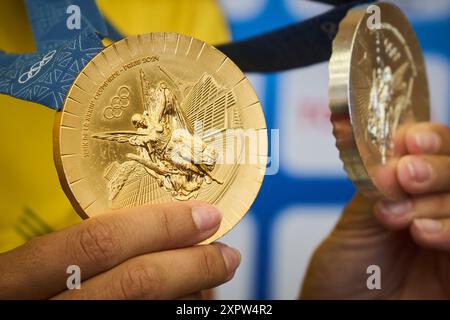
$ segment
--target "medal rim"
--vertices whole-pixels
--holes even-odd
[[[378,189],[368,171],[367,166],[361,156],[360,149],[360,145],[355,135],[356,120],[353,115],[353,109],[358,108],[357,103],[351,100],[352,84],[351,80],[353,51],[356,37],[361,24],[364,20],[368,6],[375,5],[380,7],[382,16],[383,11],[394,11],[403,17],[413,37],[419,50],[416,54],[420,58],[420,62],[423,66],[422,71],[426,86],[423,89],[426,95],[426,106],[423,106],[428,114],[428,121],[430,112],[428,81],[423,54],[419,42],[412,26],[400,8],[395,5],[388,3],[376,3],[374,4],[360,5],[348,11],[346,15],[339,24],[338,31],[332,43],[332,53],[329,64],[329,106],[331,113],[331,120],[333,128],[333,134],[336,141],[335,145],[339,152],[339,156],[344,169],[357,190],[361,192],[366,196],[372,199],[383,199],[398,200],[404,198],[404,194],[390,195],[384,194]],[[341,120],[352,129],[350,133],[345,133],[338,129],[342,126]],[[350,141],[349,146],[345,147],[339,144],[339,141]]]
[[[124,208],[112,209],[106,209],[106,212],[100,212],[94,215],[88,215],[80,203],[70,185],[61,153],[62,141],[62,136],[61,136],[64,112],[69,98],[73,89],[85,70],[91,66],[97,57],[103,54],[105,50],[122,42],[126,42],[133,38],[137,38],[143,36],[174,36],[188,38],[198,41],[220,52],[242,75],[248,83],[257,100],[255,104],[259,105],[259,112],[264,125],[254,129],[265,131],[264,140],[261,142],[264,146],[262,152],[256,156],[262,160],[268,159],[268,145],[267,126],[261,104],[252,85],[246,76],[234,62],[223,53],[213,46],[203,41],[190,36],[172,32],[153,32],[141,35],[132,35],[109,45],[104,48],[93,57],[81,70],[70,87],[65,97],[63,105],[60,111],[55,114],[53,130],[53,157],[60,184],[63,190],[76,212],[81,218],[86,219],[101,215],[110,211],[121,210]],[[225,223],[231,225],[225,227],[221,233],[221,228],[212,236],[199,244],[208,244],[223,236],[234,228],[248,212],[251,206],[255,201],[260,190],[264,179],[267,166],[262,166],[259,164],[243,164],[246,166],[252,166],[258,173],[251,177],[261,177],[260,181],[253,179],[250,184],[240,186],[238,189],[244,190],[253,189],[246,193],[249,197],[241,201],[227,201],[230,206],[229,213],[238,218],[233,224],[227,222],[225,219],[227,212],[220,210],[224,216],[221,225]],[[232,190],[236,188],[236,183],[232,179],[230,187],[226,189],[214,205],[217,206],[222,200],[224,196]],[[236,175],[241,174],[242,164],[236,163],[238,167]],[[231,211],[236,208],[232,208],[233,202],[235,207],[239,204],[241,212]],[[241,105],[240,110],[246,107]],[[193,200],[206,201],[199,199],[191,199]],[[149,201],[148,205],[153,204]],[[156,50],[155,53],[161,53]],[[173,200],[178,201],[182,202],[182,200]]]

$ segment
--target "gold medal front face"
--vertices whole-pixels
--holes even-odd
[[[208,242],[213,241],[231,229],[245,214],[256,197],[264,176],[267,159],[267,131],[261,105],[249,81],[234,63],[214,47],[193,38],[172,33],[154,33],[128,37],[107,47],[90,61],[78,76],[68,93],[62,112],[58,112],[55,124],[55,161],[63,188],[77,211],[83,217],[91,217],[115,209],[176,201],[203,200],[215,205],[224,215],[220,229]]]
[[[364,7],[351,10],[340,24],[338,33],[333,44],[333,53],[330,63],[330,106],[333,115],[332,120],[338,148],[346,170],[358,188],[369,196],[395,199],[403,195],[387,189],[382,191],[383,168],[390,165],[394,166],[397,156],[394,144],[396,132],[412,123],[429,120],[429,97],[425,66],[421,50],[413,30],[407,19],[398,8],[391,4],[377,3],[380,21],[374,20],[374,11]]]

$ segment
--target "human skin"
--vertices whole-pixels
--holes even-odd
[[[219,227],[221,220],[221,215],[215,207],[199,201],[145,206],[137,208],[119,210],[86,220],[79,224],[60,231],[36,238],[13,250],[0,254],[0,299],[153,299],[200,298],[202,290],[212,288],[230,280],[233,276],[240,262],[240,255],[238,251],[222,244],[195,245],[213,235]],[[82,280],[80,289],[68,290],[66,282],[69,276],[66,272],[68,265],[76,265],[80,267]]]
[[[368,199],[358,192],[347,206],[337,224],[330,234],[315,251],[309,265],[300,294],[302,299],[450,299],[450,127],[431,123],[420,123],[406,128],[397,135],[395,145],[396,152],[401,156],[380,181],[385,184],[384,188],[401,189],[408,196],[400,201],[377,201]],[[369,290],[366,283],[369,276],[366,269],[371,265],[380,266],[381,276],[381,290]]]

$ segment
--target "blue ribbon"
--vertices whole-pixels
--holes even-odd
[[[300,22],[260,35],[239,41],[220,45],[216,48],[220,50],[240,67],[245,72],[272,72],[304,67],[310,65],[330,60],[332,49],[332,42],[338,30],[339,23],[345,16],[350,9],[358,5],[374,1],[372,0],[359,0],[353,1],[331,0],[320,0],[320,2],[331,4],[337,4],[340,5],[322,14]]]
[[[115,41],[123,37],[101,15],[94,0],[25,0],[38,52],[19,55],[0,52],[0,92],[22,99],[37,102],[56,110],[60,110],[68,90],[81,70],[103,47],[101,38],[107,35]],[[349,9],[356,5],[374,1],[368,0],[345,1],[341,0],[315,0],[339,6],[321,15],[256,37],[237,42],[229,43],[218,47],[245,72],[271,72],[301,67],[328,60],[331,54],[332,41],[338,29],[338,25]],[[67,9],[71,5],[76,5],[80,8],[81,18],[81,29],[70,30],[66,24],[68,16]]]
[[[88,0],[26,0],[26,6],[37,49],[37,53],[21,54],[8,54],[0,51],[0,92],[21,99],[36,102],[57,110],[61,109],[67,92],[81,70],[97,53],[103,49],[101,38],[107,34],[107,27],[94,1]],[[71,5],[76,5],[80,9],[81,19],[80,29],[68,29],[67,20],[70,15],[66,9]]]

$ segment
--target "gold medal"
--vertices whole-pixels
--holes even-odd
[[[54,157],[62,186],[77,212],[84,218],[95,216],[114,209],[192,199],[203,200],[215,205],[225,215],[217,233],[205,242],[213,242],[237,224],[250,207],[258,192],[264,176],[267,159],[267,131],[261,105],[249,81],[234,63],[214,47],[193,38],[172,33],[153,33],[128,37],[107,47],[90,61],[81,72],[68,92],[62,111],[56,116]]]
[[[336,143],[346,171],[358,189],[368,196],[395,199],[403,196],[402,192],[384,187],[383,168],[395,163],[396,153],[394,146],[394,135],[403,126],[416,122],[429,120],[429,97],[425,66],[421,50],[413,30],[407,19],[396,6],[385,3],[378,3],[372,9],[367,6],[363,6],[350,10],[340,24],[338,33],[333,43],[333,53],[329,64],[330,80],[330,106]]]

